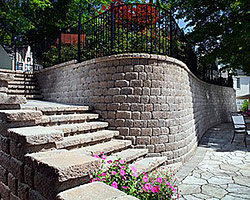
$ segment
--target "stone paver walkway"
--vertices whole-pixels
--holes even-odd
[[[228,200],[232,199],[237,200],[250,199],[250,136],[247,137],[248,148],[245,148],[242,135],[237,135],[233,144],[230,144],[233,133],[232,123],[231,125],[230,123],[217,125],[205,133],[198,148],[196,156],[180,169],[178,173],[180,198],[182,200],[195,200],[208,199],[213,200],[217,199]]]

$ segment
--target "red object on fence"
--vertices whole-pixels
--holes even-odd
[[[77,44],[78,40],[78,34],[66,33],[61,33],[61,40],[62,44]],[[81,43],[85,44],[85,39],[86,35],[85,34],[81,34]],[[56,43],[59,44],[59,39],[58,37]]]

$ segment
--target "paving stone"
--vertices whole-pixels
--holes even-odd
[[[233,183],[232,177],[218,176],[214,177],[213,177],[209,179],[208,180],[209,183],[217,185],[226,184]]]
[[[207,185],[203,185],[201,191],[202,189],[202,192],[203,194],[211,196],[219,199],[223,197],[226,193],[227,195],[227,191],[223,189],[218,186]]]
[[[248,187],[236,184],[229,184],[227,190],[227,191],[231,193],[242,194],[248,194],[249,196],[250,192],[250,187]]]
[[[186,184],[200,185],[207,184],[207,183],[208,182],[203,179],[198,178],[193,176],[188,176],[184,179],[183,183]]]
[[[179,187],[179,193],[182,195],[196,194],[201,192],[201,187],[199,185],[185,184],[180,184]]]

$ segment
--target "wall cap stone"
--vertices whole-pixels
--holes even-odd
[[[88,65],[104,62],[108,62],[117,60],[128,59],[143,59],[161,61],[171,62],[171,63],[179,65],[179,66],[187,71],[196,80],[204,85],[206,85],[218,87],[224,87],[231,88],[233,91],[234,89],[230,87],[217,85],[210,83],[205,82],[201,80],[195,75],[189,69],[186,64],[179,60],[172,57],[161,55],[154,54],[140,53],[127,53],[123,54],[120,54],[96,58],[81,62],[82,63],[77,63],[77,60],[73,60],[56,65],[52,66],[53,67],[46,68],[36,72],[34,73],[39,73],[56,69],[64,67],[68,67],[74,64],[76,65],[71,67],[74,69]]]

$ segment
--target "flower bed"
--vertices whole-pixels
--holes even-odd
[[[160,171],[160,170],[149,173],[144,172],[138,173],[135,167],[131,166],[123,160],[119,158],[115,160],[107,160],[103,152],[99,155],[93,156],[102,159],[102,165],[101,169],[97,172],[92,173],[91,176],[90,182],[94,182],[96,181],[103,182],[128,194],[136,197],[142,200],[152,200],[179,199],[179,196],[177,192],[176,180],[173,173]]]

